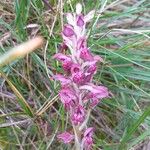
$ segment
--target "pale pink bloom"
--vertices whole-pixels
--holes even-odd
[[[70,72],[72,64],[72,61],[64,61],[62,64],[63,69],[68,72]]]
[[[71,116],[71,121],[76,125],[78,125],[84,121],[85,117],[85,112],[84,108],[80,105],[78,105],[74,110],[72,115]]]
[[[85,73],[84,85],[85,84],[88,82],[92,82],[91,81],[93,77],[93,74],[91,73]]]
[[[80,65],[78,64],[73,64],[71,70],[72,78],[73,82],[80,85],[81,84],[83,84],[86,77],[83,71],[82,70]]]
[[[90,101],[90,106],[93,107],[97,106],[100,101],[100,99],[93,97]]]
[[[64,133],[58,135],[57,138],[61,139],[65,144],[68,143],[69,143],[74,139],[74,135],[73,135],[68,132],[64,132]]]
[[[89,127],[91,128],[87,128],[85,132],[84,131],[83,143],[85,150],[91,150],[93,142],[93,129],[94,131],[93,127]]]
[[[98,61],[103,62],[104,61],[100,56],[96,55],[95,54],[94,59],[97,63]]]

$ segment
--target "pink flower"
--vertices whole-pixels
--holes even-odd
[[[64,75],[60,74],[54,76],[55,79],[60,81],[61,85],[61,90],[59,91],[59,95],[60,99],[67,111],[69,115],[72,124],[74,128],[74,133],[75,137],[69,133],[65,132],[57,136],[65,143],[70,143],[74,137],[75,143],[83,149],[86,150],[91,150],[93,142],[93,128],[87,128],[85,133],[83,129],[87,126],[87,122],[89,118],[91,107],[95,107],[99,102],[103,98],[109,97],[109,92],[107,88],[103,86],[97,86],[92,83],[93,78],[97,71],[97,62],[103,62],[103,59],[99,56],[92,54],[90,49],[88,48],[86,30],[86,24],[94,17],[95,11],[92,11],[85,15],[82,14],[82,5],[78,3],[76,6],[76,13],[69,13],[65,14],[67,22],[64,26],[61,34],[63,39],[63,42],[60,48],[62,52],[68,48],[67,54],[59,53],[55,54],[53,58],[57,60],[62,63],[63,70]],[[77,132],[81,132],[79,138]],[[88,113],[86,116],[86,112]]]
[[[58,53],[54,55],[53,58],[61,62],[64,70],[69,72],[71,68],[73,62],[72,61],[71,57],[63,54],[62,53]]]
[[[78,64],[73,64],[71,68],[71,74],[73,74],[81,71],[81,66]]]
[[[59,95],[62,103],[64,104],[65,108],[69,110],[72,106],[74,106],[77,101],[78,101],[74,91],[69,88],[71,87],[64,87],[61,91],[60,89]]]
[[[77,26],[82,27],[84,24],[84,19],[83,15],[79,15],[78,17],[77,15]]]
[[[80,72],[76,72],[78,73],[74,73],[72,76],[73,82],[79,85],[84,83],[85,79],[85,77],[84,73]]]
[[[61,139],[65,144],[68,143],[69,143],[74,139],[74,135],[73,135],[68,132],[64,132],[64,133],[58,135],[57,138]]]
[[[80,50],[80,52],[82,48],[83,49],[87,47],[87,42],[85,37],[81,37],[77,42],[77,50]]]
[[[58,53],[54,55],[53,58],[61,62],[71,62],[71,60],[72,62],[71,57],[61,53]]]
[[[96,73],[97,67],[96,63],[91,65],[90,65],[87,70],[87,73],[94,74]]]
[[[84,131],[83,143],[85,150],[91,150],[93,142],[93,127],[89,127],[91,128],[87,128],[85,132]]]
[[[89,94],[91,98],[95,97],[100,99],[104,98],[109,97],[109,93],[108,89],[104,86],[97,86],[93,84],[88,84],[90,85],[84,85],[79,88],[82,89],[90,91],[90,94]]]
[[[98,86],[91,84],[87,85],[84,85],[79,88],[81,89],[90,91],[86,96],[84,99],[84,101],[87,101],[89,98],[90,102],[90,106],[92,107],[95,107],[99,102],[100,100],[104,98],[109,97],[109,92],[107,88],[103,86]]]
[[[61,43],[63,44],[59,45],[59,50],[62,52],[67,50],[68,48],[66,44],[65,43]]]
[[[97,106],[100,101],[100,99],[94,98],[93,97],[90,101],[90,106],[93,107]]]
[[[73,112],[72,116],[71,114],[71,119],[74,124],[77,125],[78,125],[84,121],[85,117],[85,112],[84,108],[80,105],[78,105]]]
[[[63,30],[63,34],[67,37],[71,37],[75,34],[73,30],[73,27],[70,25],[65,25]]]
[[[86,23],[90,21],[92,21],[90,20],[94,17],[95,11],[94,10],[90,11],[85,17],[84,15],[84,20]]]

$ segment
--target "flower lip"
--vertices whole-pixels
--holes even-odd
[[[79,14],[77,15],[81,14],[82,10],[82,6],[79,2],[76,6],[76,14]]]
[[[63,30],[63,34],[67,37],[71,37],[75,34],[71,25],[65,25]]]
[[[58,53],[54,55],[53,58],[61,62],[64,70],[68,72],[70,72],[70,71],[72,64],[72,60],[70,56],[65,55],[61,53]]]
[[[76,125],[77,125],[83,122],[85,118],[85,112],[84,108],[80,105],[78,105],[75,109],[71,117],[72,122]]]
[[[68,132],[64,132],[64,133],[58,135],[57,138],[61,139],[65,144],[68,143],[69,143],[74,139],[74,135],[73,135]]]
[[[83,49],[87,47],[87,42],[85,37],[80,38],[77,42],[77,50],[79,50]]]

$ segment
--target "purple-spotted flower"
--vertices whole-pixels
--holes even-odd
[[[101,85],[98,86],[93,84],[93,78],[97,71],[97,62],[103,62],[103,59],[99,56],[92,54],[91,50],[88,46],[87,39],[88,38],[86,33],[87,23],[91,21],[94,16],[95,12],[94,10],[90,12],[86,15],[82,14],[82,8],[81,4],[76,4],[76,13],[69,13],[65,14],[67,22],[64,26],[61,34],[63,39],[63,43],[61,45],[61,53],[54,54],[53,58],[60,62],[64,71],[59,74],[55,75],[53,78],[61,82],[61,88],[59,92],[59,97],[65,108],[68,113],[70,119],[73,127],[74,132],[74,136],[67,132],[66,132],[57,136],[65,143],[69,143],[74,139],[76,149],[83,150],[90,150],[92,146],[93,142],[93,128],[87,128],[87,124],[91,108],[95,107],[103,98],[109,97],[109,91],[105,86]],[[63,53],[65,49],[65,55]]]
[[[109,93],[107,88],[104,86],[97,86],[93,84],[88,84],[90,85],[84,85],[80,87],[80,89],[85,90],[91,91],[89,93],[89,97],[92,98],[96,98],[100,99],[104,98],[109,97]]]
[[[73,111],[71,117],[72,122],[76,125],[78,125],[84,121],[85,117],[85,112],[84,108],[80,105],[78,105]]]
[[[64,132],[64,133],[58,135],[57,138],[61,139],[64,143],[69,143],[74,139],[74,135],[73,135],[68,132]]]

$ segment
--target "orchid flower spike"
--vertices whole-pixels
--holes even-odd
[[[69,115],[70,122],[72,125],[74,132],[74,136],[68,132],[61,133],[57,137],[66,144],[71,142],[74,140],[75,145],[76,149],[81,150],[90,150],[92,146],[93,142],[93,128],[87,128],[88,118],[92,108],[96,107],[102,99],[109,97],[109,93],[108,88],[102,85],[94,85],[93,78],[97,71],[97,62],[103,62],[103,60],[100,56],[96,56],[92,54],[91,50],[88,46],[86,31],[87,27],[87,22],[90,22],[94,16],[95,12],[94,10],[90,11],[86,16],[82,12],[82,6],[79,2],[76,6],[76,13],[67,13],[66,16],[67,22],[64,26],[61,35],[62,35],[63,41],[61,48],[65,47],[65,54],[63,53],[58,53],[53,56],[53,58],[61,63],[63,71],[60,73],[55,75],[54,78],[60,82],[61,88],[59,92],[60,101],[61,101]],[[82,125],[82,130],[79,129]]]

